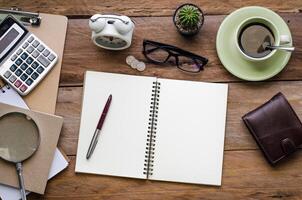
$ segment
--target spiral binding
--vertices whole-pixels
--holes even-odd
[[[153,82],[152,90],[152,94],[151,101],[149,117],[148,128],[148,132],[146,146],[145,156],[144,171],[145,172],[143,172],[146,176],[148,180],[149,176],[153,175],[154,157],[155,146],[156,138],[157,125],[158,109],[159,104],[160,88],[160,84],[157,80],[156,82]]]

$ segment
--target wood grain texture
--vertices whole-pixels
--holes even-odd
[[[224,163],[222,187],[212,187],[199,185],[151,181],[114,177],[83,174],[77,174],[74,172],[75,166],[75,157],[70,157],[71,161],[70,166],[53,180],[48,183],[44,197],[37,195],[31,195],[31,199],[63,199],[67,200],[98,199],[114,200],[127,199],[140,200],[151,199],[159,199],[172,200],[177,199],[181,200],[202,199],[302,199],[302,190],[300,186],[302,179],[301,172],[302,152],[297,153],[286,162],[276,168],[272,168],[264,159],[259,150],[250,150],[248,151],[228,151],[224,153]]]
[[[112,0],[101,0],[103,1],[95,0],[55,0],[51,1],[47,0],[34,0],[30,1],[18,0],[2,0],[0,3],[0,7],[10,7],[15,6],[25,9],[23,10],[46,12],[57,14],[66,15],[70,17],[88,16],[97,13],[117,13],[132,16],[165,16],[172,15],[177,7],[182,4],[189,2],[183,0],[173,0],[175,1],[165,0],[158,1],[150,0],[143,1],[131,0],[124,1]],[[227,14],[241,7],[255,5],[267,7],[273,10],[281,12],[300,12],[302,9],[302,4],[301,0],[291,0],[287,1],[281,0],[247,0],[243,1],[239,0],[230,0],[226,1],[216,0],[194,0],[192,1],[188,1],[201,7],[205,14]]]
[[[99,48],[94,45],[90,38],[91,33],[88,24],[88,20],[84,19],[75,19],[69,20],[67,37],[64,55],[63,66],[61,74],[61,85],[72,85],[76,84],[81,85],[83,81],[83,74],[87,69],[92,70],[121,73],[165,77],[179,79],[217,82],[236,81],[241,81],[229,73],[225,69],[221,64],[217,56],[215,46],[216,34],[221,23],[225,16],[220,15],[218,16],[207,16],[203,27],[200,34],[190,39],[182,37],[176,30],[173,24],[171,17],[142,17],[134,18],[137,27],[135,31],[132,46],[127,50],[115,52],[107,51]],[[129,55],[133,55],[139,59],[146,60],[142,54],[142,45],[143,39],[149,39],[174,45],[188,50],[208,58],[209,62],[206,66],[204,71],[195,75],[184,73],[173,66],[167,66],[161,67],[147,62],[147,69],[142,73],[138,72],[130,67],[125,63],[125,58]],[[294,52],[290,61],[284,70],[277,76],[272,79],[277,80],[300,80],[302,76],[301,59],[302,61],[302,13],[294,14],[281,14],[285,21],[287,21],[292,32],[294,44],[297,50]]]
[[[190,1],[201,7],[206,15],[205,23],[200,33],[197,37],[189,39],[180,36],[174,27],[171,17],[176,7],[187,1],[180,0],[144,1],[130,0],[126,1],[108,0],[75,0],[71,1],[63,0],[34,0],[30,1],[12,0],[1,0],[0,7],[6,7],[17,6],[29,11],[37,11],[56,14],[66,15],[70,18],[64,55],[56,113],[64,117],[64,125],[58,145],[68,154],[71,161],[69,167],[49,182],[44,196],[31,194],[28,199],[89,199],[93,200],[100,199],[112,200],[123,199],[135,199],[139,200],[148,199],[182,200],[201,199],[302,199],[302,191],[301,186],[302,180],[301,171],[302,155],[301,151],[291,157],[288,161],[275,168],[269,166],[241,120],[242,115],[258,106],[280,91],[284,93],[299,116],[302,116],[302,46],[302,0],[244,0],[196,0]],[[222,187],[216,187],[140,180],[114,177],[83,174],[75,174],[74,170],[80,118],[82,96],[83,74],[87,70],[91,70],[138,75],[156,76],[175,79],[229,83],[228,109],[225,145],[223,179]],[[252,5],[264,6],[280,13],[291,29],[296,50],[286,68],[278,75],[268,82],[252,83],[243,82],[226,71],[217,58],[215,46],[216,34],[220,24],[226,15],[241,7]],[[135,56],[139,59],[144,59],[141,53],[143,39],[150,39],[167,43],[186,49],[209,58],[210,62],[202,73],[195,75],[186,74],[173,67],[161,68],[151,64],[147,64],[147,70],[142,73],[133,70],[125,64],[125,57],[130,54]],[[132,16],[136,23],[136,28],[132,45],[130,49],[114,53],[97,48],[91,43],[88,22],[89,16],[96,13],[118,13]]]
[[[241,120],[241,116],[242,116],[249,111],[254,109],[269,99],[279,91],[283,92],[290,102],[299,116],[302,116],[302,82],[298,81],[291,81],[289,82],[279,82],[257,83],[230,83],[229,86],[226,133],[225,150],[241,150],[258,149],[252,137]],[[63,130],[60,137],[59,146],[69,155],[76,155],[77,144],[80,118],[82,95],[82,87],[64,87],[59,89],[59,94],[57,104],[56,114],[64,117],[64,121]]]

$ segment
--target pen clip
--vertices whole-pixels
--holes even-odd
[[[39,26],[41,22],[41,18],[39,14],[40,13],[29,12],[25,11],[21,11],[21,9],[19,8],[13,7],[9,9],[0,9],[0,14],[8,14],[12,15],[20,21],[21,21],[22,24],[25,25]],[[3,20],[2,18],[1,22]]]

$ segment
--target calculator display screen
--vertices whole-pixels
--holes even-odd
[[[7,17],[0,25],[0,62],[2,62],[2,61],[18,43],[26,34],[28,32],[21,24],[11,17]]]

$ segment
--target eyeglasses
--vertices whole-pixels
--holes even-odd
[[[159,64],[167,63],[168,61],[175,65],[180,69],[187,72],[196,73],[200,72],[208,62],[208,59],[197,55],[174,46],[148,40],[144,40],[143,43],[143,53],[146,58],[154,63]],[[169,58],[173,57],[176,59],[172,60]]]

